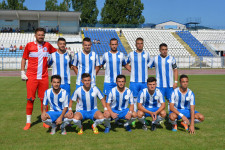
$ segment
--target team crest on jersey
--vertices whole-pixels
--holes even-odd
[[[145,54],[142,56],[145,58],[147,58],[147,55]]]
[[[60,102],[64,102],[64,99],[62,98],[59,99]]]
[[[93,60],[94,60],[94,56],[91,56],[90,59]]]
[[[47,47],[44,47],[43,50],[43,52],[47,52]]]
[[[157,96],[155,96],[155,99],[158,100],[160,98]]]
[[[170,63],[172,62],[172,59],[168,59],[167,62]]]
[[[126,95],[125,98],[127,101],[129,99],[129,95]]]
[[[93,91],[91,94],[92,97],[95,97],[95,93]]]
[[[186,101],[190,101],[190,98],[188,97],[186,97]]]

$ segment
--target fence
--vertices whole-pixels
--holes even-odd
[[[193,56],[187,57],[182,56],[178,57],[175,57],[177,64],[178,68],[189,68],[187,69],[196,68],[225,68],[225,57],[191,57]],[[16,70],[21,69],[21,57],[0,57],[0,70]]]

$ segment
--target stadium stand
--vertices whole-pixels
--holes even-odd
[[[196,54],[198,56],[213,56],[213,54],[209,52],[209,50],[197,39],[188,31],[176,31],[176,32],[183,40],[183,41],[187,43]]]
[[[108,30],[94,29],[90,29],[88,30],[83,30],[84,34],[84,37],[89,37],[92,41],[92,50],[96,52],[97,54],[101,56],[106,52],[110,50],[109,43],[111,38],[115,38],[119,40],[118,41],[119,44],[117,50],[123,52],[126,56],[127,54],[127,53],[118,36],[115,30]],[[98,41],[99,39],[100,43],[98,44],[93,41]]]
[[[172,34],[171,32],[173,31],[169,30],[123,30],[123,33],[127,40],[132,50],[136,50],[135,43],[136,38],[141,37],[144,39],[144,50],[148,51],[150,54],[150,55],[154,56],[159,54],[159,46],[161,43],[165,43],[168,45],[168,49],[169,49],[168,53],[173,56],[191,56],[191,55],[176,39]]]

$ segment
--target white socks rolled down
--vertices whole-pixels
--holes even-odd
[[[171,121],[169,118],[169,122],[173,125],[176,125],[177,123],[177,119],[174,120],[176,121]]]
[[[163,118],[159,115],[158,115],[156,120],[151,122],[153,123],[151,124],[157,124],[161,121],[165,119]]]
[[[135,118],[131,118],[129,121],[128,119],[124,125],[124,127],[128,126],[129,125],[134,121],[137,119]]]
[[[80,129],[82,127],[81,122],[81,120],[72,119],[75,125],[77,125]]]
[[[104,121],[104,126],[110,128],[111,128],[110,122],[111,120],[111,118],[105,118]]]
[[[145,117],[143,116],[142,118],[138,118],[139,122],[142,122],[140,123],[145,124]]]
[[[93,127],[95,127],[103,123],[104,119],[96,119],[94,122]]]
[[[48,120],[43,121],[44,123],[52,127],[53,128],[57,127],[56,126],[56,124],[51,121],[53,120],[49,119],[46,119]]]
[[[73,121],[73,119],[64,118],[64,120],[61,127],[64,128],[69,124],[70,124],[71,121]]]
[[[194,119],[194,123],[196,124],[197,123],[201,123],[201,121],[197,119]],[[190,124],[191,123],[191,119],[189,119]]]

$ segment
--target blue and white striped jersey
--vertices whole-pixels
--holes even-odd
[[[61,77],[61,84],[70,84],[70,66],[72,62],[72,59],[68,53],[66,51],[64,54],[60,54],[57,52],[52,53],[49,57],[48,61],[48,65],[53,67],[52,70],[52,75],[60,75]]]
[[[98,66],[100,66],[100,61],[98,55],[94,52],[91,51],[89,54],[84,54],[83,52],[79,52],[75,54],[73,62],[73,65],[78,67],[78,71],[76,84],[79,85],[81,85],[82,81],[81,83],[81,77],[83,73],[89,73],[91,76],[91,82],[92,86],[96,85],[96,71],[95,67]]]
[[[69,94],[66,92],[67,91],[61,88],[60,92],[57,94],[54,93],[52,88],[49,89],[45,91],[43,102],[43,105],[48,105],[49,103],[50,107],[50,111],[61,111],[65,108],[63,107],[68,107],[69,101]]]
[[[101,91],[95,86],[93,88],[91,87],[89,91],[85,91],[82,85],[81,87],[80,87],[76,90],[74,92],[72,96],[71,100],[76,101],[77,101],[76,109],[77,111],[79,110],[83,110],[90,111],[94,109],[97,109],[97,97],[101,100],[103,97],[103,95]]]
[[[116,79],[117,75],[123,74],[122,73],[122,66],[126,65],[126,59],[123,53],[118,51],[117,53],[113,54],[110,52],[108,52],[104,53],[103,57],[102,58],[101,65],[102,65],[106,64],[105,73],[105,77],[104,82],[107,83],[116,83]]]
[[[152,95],[149,93],[147,88],[143,89],[143,90],[139,92],[138,97],[137,103],[138,101],[138,103],[142,103],[142,106],[146,108],[150,108],[159,107],[161,106],[161,103],[165,103],[165,100],[162,94],[159,89],[156,88],[154,94]]]
[[[187,93],[186,94],[182,94],[180,91],[179,87],[175,89],[174,90],[171,96],[170,103],[174,103],[174,107],[177,109],[190,109],[190,105],[195,105],[195,96],[193,92],[189,89],[187,89]]]
[[[118,87],[113,87],[111,91],[107,97],[106,103],[110,103],[111,108],[117,110],[122,110],[128,108],[129,103],[130,104],[134,104],[133,99],[133,95],[130,89],[126,87],[125,86],[125,91],[122,93],[119,92],[117,88]]]
[[[175,58],[171,56],[168,56],[164,58],[159,55],[153,58],[148,65],[151,68],[155,66],[156,74],[157,83],[157,87],[165,87],[163,88],[169,87],[173,87],[174,78],[173,75],[173,69],[177,69],[176,62]]]
[[[131,82],[140,82],[145,83],[147,82],[148,74],[148,67],[147,65],[150,61],[150,56],[148,52],[144,51],[140,52],[142,53],[138,53],[135,51],[131,52],[130,52],[127,59],[127,63],[130,63],[131,67],[130,83]]]

